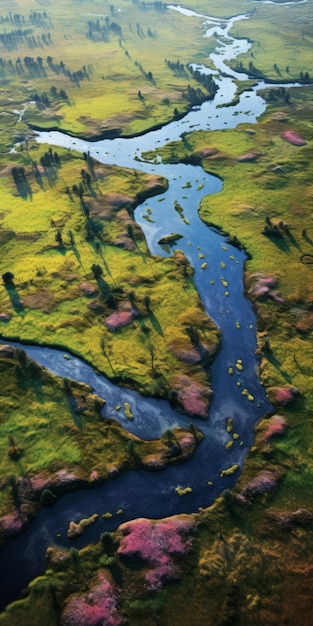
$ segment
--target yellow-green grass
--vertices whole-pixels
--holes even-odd
[[[51,21],[45,28],[29,23],[28,18],[32,2],[16,2],[16,12],[26,16],[26,26],[31,26],[33,35],[40,38],[50,32],[52,44],[32,49],[27,44],[26,38],[20,42],[17,50],[8,50],[1,46],[0,55],[3,59],[15,61],[19,57],[23,60],[25,56],[42,57],[45,71],[40,75],[26,71],[21,75],[3,70],[3,90],[15,103],[29,101],[33,94],[48,93],[51,106],[39,111],[36,106],[29,104],[25,116],[26,121],[42,127],[59,127],[73,133],[94,136],[116,129],[127,134],[134,134],[173,118],[175,107],[180,112],[186,111],[190,105],[183,94],[189,82],[195,88],[199,85],[193,80],[189,72],[178,74],[169,69],[165,63],[165,59],[186,64],[192,62],[203,62],[215,45],[215,40],[202,37],[204,30],[201,19],[189,18],[168,9],[166,13],[155,10],[152,6],[143,11],[139,5],[122,0],[117,10],[111,15],[109,2],[102,3],[86,2],[82,5],[69,0],[56,2],[45,9]],[[106,24],[105,18],[121,27],[121,34],[110,32],[108,41],[94,41],[86,37],[88,30],[88,21],[99,21],[101,27]],[[77,85],[61,72],[57,73],[47,66],[46,57],[51,56],[55,66],[63,62],[72,73],[87,68],[84,77]],[[67,91],[68,101],[52,97],[49,90],[52,86]],[[6,110],[17,107],[6,101]],[[145,99],[137,98],[139,90]],[[146,78],[151,71],[153,78]]]
[[[234,61],[230,63],[234,68],[240,61],[247,70],[250,62],[253,66],[268,78],[277,82],[281,80],[292,81],[299,79],[300,73],[312,72],[312,11],[310,3],[298,3],[286,6],[275,4],[266,4],[253,2],[253,12],[249,19],[236,22],[232,31],[235,36],[248,38],[252,43],[252,47],[248,53],[240,56]]]
[[[85,358],[103,373],[118,380],[134,384],[143,392],[167,395],[173,375],[184,372],[205,384],[208,377],[201,365],[193,365],[177,360],[171,349],[173,338],[187,348],[192,346],[185,329],[192,324],[199,326],[202,340],[214,344],[218,344],[218,332],[205,313],[191,277],[192,271],[184,257],[178,253],[172,258],[153,257],[149,254],[142,234],[125,207],[135,206],[141,193],[151,193],[148,187],[164,188],[164,179],[114,167],[97,165],[96,176],[89,189],[85,188],[82,201],[90,207],[90,218],[85,217],[80,199],[74,192],[70,196],[65,190],[81,183],[81,170],[87,166],[83,158],[60,151],[62,162],[57,178],[50,186],[47,176],[40,176],[41,186],[36,180],[33,166],[28,165],[29,157],[25,155],[25,171],[32,194],[23,199],[18,193],[12,178],[6,169],[0,181],[2,197],[2,229],[3,253],[2,274],[8,271],[14,274],[15,289],[13,293],[2,284],[0,291],[1,311],[11,314],[11,320],[1,324],[2,337],[15,337],[27,342],[59,346]],[[105,300],[108,291],[114,295],[118,309],[132,309],[128,294],[132,291],[140,317],[118,332],[108,331],[104,319],[115,311]],[[91,310],[89,300],[78,286],[86,281],[98,289],[99,310]],[[94,224],[100,229],[93,239],[86,240],[86,222]],[[91,268],[95,264],[102,266],[104,283],[97,283]],[[33,161],[39,160],[46,147],[30,151]],[[60,230],[64,245],[60,247],[54,238]],[[121,236],[129,249],[114,245]],[[14,295],[24,302],[24,309],[17,308]],[[133,225],[134,241],[128,236],[127,227]],[[145,297],[150,297],[150,312],[145,305]],[[72,246],[69,232],[75,240]],[[103,286],[105,292],[103,296],[99,293]],[[97,218],[100,211],[103,219]]]
[[[16,360],[1,358],[1,438],[0,442],[1,450],[1,515],[8,512],[8,501],[13,506],[11,499],[11,491],[9,483],[4,489],[6,479],[12,476],[19,476],[57,467],[69,467],[80,463],[82,456],[77,439],[67,426],[75,427],[70,411],[68,399],[65,392],[62,380],[33,369],[28,371],[22,368]],[[8,439],[9,435],[14,438],[16,446],[23,450],[20,459],[15,460],[9,456],[10,443]]]

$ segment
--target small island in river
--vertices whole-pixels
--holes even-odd
[[[0,11],[0,189],[1,193],[0,362],[1,380],[0,565],[2,577],[0,626],[63,626],[238,625],[311,625],[313,573],[311,563],[313,536],[312,461],[312,335],[313,329],[312,128],[313,96],[311,29],[312,2],[272,2],[192,0],[182,7],[156,2],[89,0],[57,0],[53,2],[6,1]]]

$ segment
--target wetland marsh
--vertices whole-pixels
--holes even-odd
[[[236,2],[238,17],[207,17],[201,2],[188,3],[193,10],[135,3],[118,8],[113,5],[89,20],[88,46],[104,42],[111,61],[123,51],[127,61],[119,82],[124,91],[129,78],[146,113],[139,115],[130,92],[123,98],[130,110],[127,117],[114,89],[115,116],[110,117],[111,95],[102,96],[105,125],[96,116],[99,79],[97,61],[75,77],[75,104],[67,105],[23,105],[12,135],[1,133],[15,165],[2,164],[2,261],[4,286],[1,292],[2,339],[37,344],[34,355],[50,356],[48,346],[61,348],[60,358],[50,353],[58,378],[27,359],[21,345],[15,352],[5,347],[1,354],[3,398],[2,543],[30,523],[29,531],[3,548],[3,567],[14,580],[18,566],[25,575],[27,561],[38,560],[42,572],[46,545],[47,573],[33,582],[21,601],[12,603],[0,616],[0,624],[77,623],[74,606],[80,604],[84,626],[100,619],[109,624],[170,624],[182,614],[194,623],[184,600],[192,588],[196,623],[275,623],[279,612],[285,624],[297,624],[300,610],[304,624],[309,624],[312,527],[310,444],[312,393],[310,381],[312,316],[310,155],[312,95],[307,64],[309,29],[302,26],[311,10],[310,3],[267,8],[267,3]],[[152,10],[159,26],[167,13],[164,46],[179,46],[179,27],[198,35],[186,61],[210,75],[218,87],[215,94],[196,91],[193,71],[186,91],[186,68],[166,61],[162,71],[157,54],[148,69],[133,59],[132,39],[140,39],[136,54],[151,52],[159,36],[148,24]],[[304,41],[297,56],[289,56],[287,69],[270,70],[269,56],[257,54],[269,45],[262,23],[289,23],[295,15]],[[166,398],[187,417],[158,404],[146,422],[150,399],[142,399],[109,400],[97,372],[125,387],[133,387],[145,395]],[[64,540],[68,518],[91,524],[81,539]],[[84,371],[76,357],[81,357],[98,369],[78,384],[73,373]],[[90,117],[81,114],[89,80],[95,89]],[[48,10],[29,19],[38,28],[53,29]],[[106,485],[62,497],[49,509],[55,498],[71,490],[109,481]],[[176,96],[164,94],[169,72],[176,76]],[[66,70],[52,58],[47,65],[57,75],[66,76]],[[92,3],[82,2],[74,24],[78,25]],[[250,22],[255,37],[249,42],[241,36]],[[138,534],[150,541],[151,555],[146,556]],[[51,128],[35,140],[29,128]],[[173,247],[157,242],[179,234]],[[285,595],[297,576],[293,601]],[[2,61],[4,86],[11,68]],[[261,82],[255,85],[257,60],[261,66]],[[54,32],[41,41],[55,47]],[[19,592],[9,581],[7,599]],[[169,516],[162,522],[137,519]],[[18,79],[7,83],[16,94]],[[148,473],[149,465],[157,464],[159,472]],[[49,79],[39,70],[41,85]],[[22,566],[10,556],[16,550]],[[100,418],[101,397],[107,401]],[[299,578],[298,570],[306,571],[305,581]],[[24,576],[24,585],[38,570]],[[241,477],[236,479],[248,450]],[[112,136],[95,144],[97,136]],[[242,16],[251,5],[261,6]],[[286,92],[285,81],[296,85]],[[94,523],[93,512],[104,516]],[[61,19],[58,6],[53,20]],[[121,414],[121,428],[114,423]]]

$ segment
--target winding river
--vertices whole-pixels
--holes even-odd
[[[235,105],[220,108],[232,102],[236,92],[234,78],[240,80],[248,78],[231,70],[224,64],[226,60],[248,50],[250,45],[247,40],[236,40],[230,34],[233,23],[248,16],[236,16],[226,21],[200,15],[206,26],[206,36],[216,37],[216,50],[210,57],[216,69],[213,76],[220,87],[214,99],[193,110],[182,119],[138,137],[89,142],[71,137],[59,132],[40,132],[37,141],[89,153],[98,160],[165,176],[169,182],[168,192],[146,201],[135,210],[135,218],[144,231],[151,253],[165,256],[173,253],[160,247],[157,242],[165,234],[176,232],[182,235],[178,245],[184,252],[195,269],[194,280],[206,310],[222,331],[222,348],[211,369],[214,395],[210,406],[209,420],[196,423],[206,436],[190,462],[158,472],[134,471],[117,477],[102,487],[76,492],[61,498],[52,508],[42,509],[26,533],[11,541],[0,554],[0,567],[5,576],[1,584],[1,605],[4,606],[18,596],[22,588],[34,577],[44,571],[46,546],[53,545],[78,547],[98,539],[101,532],[115,528],[121,522],[139,517],[159,518],[182,512],[190,513],[209,505],[224,489],[232,486],[238,478],[240,470],[231,476],[220,477],[221,471],[236,463],[241,468],[246,454],[253,441],[253,426],[271,407],[258,378],[258,363],[256,357],[255,316],[248,300],[244,297],[243,268],[246,257],[244,252],[226,243],[225,238],[213,229],[209,229],[199,218],[197,208],[204,195],[221,192],[222,184],[219,179],[205,173],[201,167],[181,164],[169,165],[144,161],[141,156],[142,152],[157,148],[168,141],[179,140],[181,133],[197,129],[220,129],[236,127],[241,122],[253,123],[265,109],[265,103],[256,91],[265,86],[261,83],[251,91],[243,92]],[[90,384],[97,394],[108,399],[102,415],[114,415],[123,425],[143,438],[156,438],[166,429],[177,424],[186,426],[191,419],[177,413],[165,401],[143,398],[133,391],[116,387],[79,359],[53,349],[22,346],[30,356],[58,375],[65,376]],[[78,520],[95,512],[101,514],[107,511],[114,513],[110,520],[98,519],[96,523],[88,527],[83,536],[69,542],[65,535],[69,519]],[[124,401],[130,402],[135,419],[131,422],[116,412],[115,406]],[[232,418],[239,437],[228,450],[224,446],[232,437],[226,430],[227,418]],[[227,369],[236,363],[237,359],[242,359],[243,369],[230,376]],[[192,492],[180,498],[174,490],[178,486],[191,486]],[[196,16],[194,12],[173,5],[172,10],[181,11],[192,19]],[[174,209],[174,200],[183,207],[185,222]],[[247,388],[254,398],[252,402],[242,395],[242,388]],[[200,267],[204,261],[208,264],[205,270]],[[124,510],[120,516],[115,514],[118,509]],[[147,222],[147,208],[151,221]]]

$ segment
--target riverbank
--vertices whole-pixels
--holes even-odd
[[[209,388],[204,363],[211,359],[207,356],[190,363],[188,359],[178,359],[171,348],[174,323],[178,343],[176,352],[193,349],[186,329],[191,325],[199,329],[201,340],[206,342],[213,354],[218,349],[219,333],[206,315],[192,283],[192,270],[186,258],[177,252],[172,259],[163,260],[150,255],[141,229],[133,219],[134,208],[144,200],[167,190],[167,182],[163,176],[142,174],[133,170],[101,165],[91,156],[70,155],[67,151],[47,151],[46,147],[32,146],[25,155],[24,179],[13,182],[14,166],[6,169],[0,182],[3,196],[8,202],[3,217],[3,248],[4,256],[3,272],[10,272],[14,278],[1,289],[0,305],[3,316],[1,334],[3,338],[15,338],[27,342],[62,347],[83,358],[116,382],[133,386],[145,394],[168,397],[171,389],[176,389],[171,381],[178,373],[195,379],[200,386]],[[127,365],[124,358],[125,342],[132,347],[132,362]],[[26,215],[20,199],[24,197],[30,207]]]
[[[8,478],[2,481],[0,508],[1,543],[27,530],[42,506],[51,506],[64,494],[88,488],[96,488],[125,472],[137,469],[156,471],[164,470],[171,462],[178,463],[189,460],[204,436],[193,426],[190,431],[176,426],[158,439],[145,441],[121,427],[116,419],[107,416],[104,420],[100,414],[107,400],[96,395],[90,386],[64,377],[57,377],[27,357],[23,350],[10,345],[0,345],[0,362],[2,383],[6,391],[3,408],[6,416],[3,426],[1,442],[2,458],[1,476]],[[129,420],[135,419],[132,405],[123,401],[116,409]],[[18,391],[23,387],[23,399]]]

